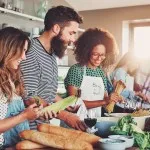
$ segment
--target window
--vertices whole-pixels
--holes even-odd
[[[131,31],[130,29],[131,33],[131,39],[130,43],[131,41],[130,46],[133,51],[134,51],[135,55],[139,58],[145,59],[149,59],[150,57],[150,23],[137,23],[135,24],[131,24],[131,29],[130,27]]]

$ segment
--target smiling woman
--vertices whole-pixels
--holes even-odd
[[[101,117],[101,107],[107,104],[110,100],[115,101],[120,100],[120,98],[116,93],[112,93],[112,95],[108,97],[107,88],[107,83],[108,81],[103,70],[102,71],[102,67],[107,67],[112,64],[113,64],[116,57],[115,57],[118,53],[117,45],[114,38],[112,34],[105,30],[96,28],[91,28],[86,31],[80,36],[75,44],[76,47],[74,52],[76,59],[78,63],[72,66],[69,70],[67,75],[65,79],[65,84],[67,91],[68,95],[75,95],[78,89],[81,89],[81,98],[79,99],[78,100],[76,104],[81,105],[77,113],[81,118],[82,119],[86,116],[87,118],[87,113],[91,111],[95,114],[96,117]],[[108,56],[110,55],[111,57]]]
[[[18,135],[20,131],[27,129],[29,129],[29,125],[27,120],[32,120],[38,117],[39,115],[39,108],[33,108],[37,105],[34,104],[26,109],[25,110],[24,104],[22,98],[24,95],[24,90],[23,83],[21,79],[21,74],[19,66],[20,62],[26,58],[25,53],[27,51],[28,47],[29,40],[27,36],[21,31],[15,28],[12,27],[8,27],[1,30],[0,31],[0,149],[3,149],[7,147],[15,145],[18,141],[20,141],[19,135]]]
[[[21,55],[19,51],[17,55],[16,53],[16,56],[13,56],[11,60],[10,58],[10,60],[7,65],[8,65],[9,68],[17,70],[15,69],[18,69],[19,65],[21,62],[21,61],[26,59],[26,58],[25,54],[28,48],[28,43],[26,40],[25,42],[22,53],[21,52]]]
[[[11,89],[12,91],[12,89],[9,82],[10,75],[11,75],[11,79],[12,81],[17,83],[17,85],[15,85],[17,89],[18,94],[19,94],[23,93],[22,84],[20,77],[20,72],[19,65],[21,61],[25,59],[25,52],[27,51],[28,47],[29,40],[27,36],[21,31],[12,27],[8,27],[6,28],[1,30],[0,33],[0,62],[1,66],[0,71],[1,75],[0,79],[0,83],[2,92],[6,91],[6,93],[5,93],[8,97],[9,100],[12,95]],[[7,87],[9,84],[10,88],[8,90]]]

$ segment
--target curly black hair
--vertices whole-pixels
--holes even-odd
[[[54,7],[48,10],[48,12],[46,14],[44,22],[45,27],[44,30],[47,31],[51,29],[55,24],[59,24],[62,25],[68,23],[70,21],[74,21],[80,24],[83,22],[82,19],[82,18],[74,9],[64,6],[56,6],[58,7]]]
[[[113,63],[114,63],[115,55],[116,55],[120,52],[118,52],[118,48],[115,40],[112,34],[107,31],[103,29],[94,28],[90,28],[84,32],[77,40],[75,44],[75,48],[74,53],[75,56],[77,61],[78,62],[82,65],[86,65],[89,62],[93,48],[98,45],[101,44],[105,46],[106,50],[106,59],[104,60],[102,66],[104,63],[106,67],[107,66]],[[109,57],[110,56],[112,57]]]

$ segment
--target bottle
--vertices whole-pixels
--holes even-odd
[[[13,10],[19,12],[20,12],[20,0],[13,0]]]
[[[5,8],[7,7],[7,0],[1,0],[0,3],[0,7]]]
[[[24,11],[24,0],[20,0],[20,12],[23,13]]]

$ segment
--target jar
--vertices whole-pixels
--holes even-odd
[[[0,0],[0,7],[5,8],[7,7],[7,0]]]
[[[39,17],[44,19],[48,8],[48,0],[34,0],[34,6],[35,12],[38,18]]]
[[[7,3],[6,8],[12,10],[13,8],[13,0],[7,0]]]
[[[13,10],[19,12],[20,12],[20,0],[13,0]]]
[[[23,13],[24,11],[24,0],[20,0],[20,12]]]

